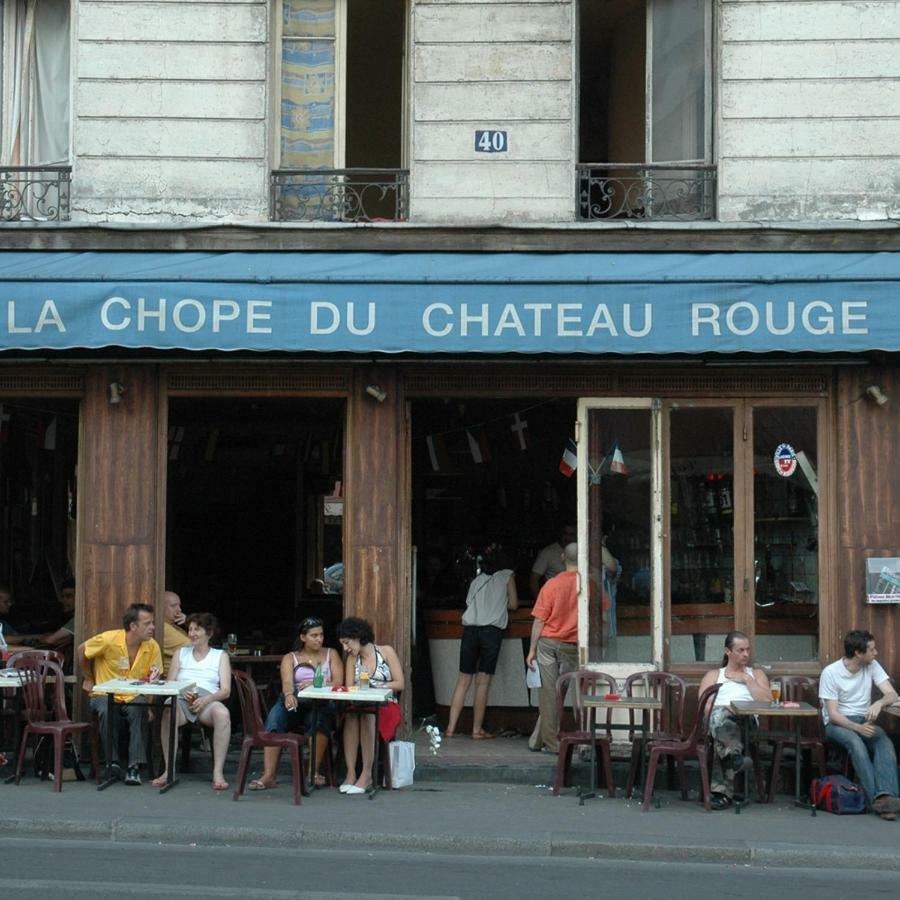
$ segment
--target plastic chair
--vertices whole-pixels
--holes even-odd
[[[249,769],[250,758],[254,748],[277,747],[288,750],[291,756],[292,774],[294,789],[294,802],[297,806],[302,803],[302,795],[309,796],[306,786],[301,758],[301,748],[306,742],[305,736],[294,733],[265,732],[261,713],[259,696],[256,685],[250,675],[235,668],[232,673],[242,713],[244,737],[242,743],[237,778],[237,784],[233,797],[236,802],[244,791]]]
[[[591,713],[582,701],[584,697],[600,696],[617,691],[615,678],[604,673],[586,670],[579,670],[561,675],[556,681],[556,691],[559,727],[558,734],[559,746],[553,791],[553,795],[558,795],[561,787],[569,785],[572,754],[575,747],[582,745],[590,746],[593,741],[600,754],[598,765],[602,763],[604,777],[610,799],[616,795],[612,773],[611,752],[611,742],[609,733],[604,737],[590,731]],[[571,685],[572,689],[572,711],[575,726],[570,730],[564,730],[562,723],[565,712],[565,701]]]
[[[54,777],[53,790],[60,793],[62,789],[63,761],[65,742],[77,734],[89,733],[91,738],[91,750],[93,771],[98,782],[100,774],[97,735],[92,723],[72,721],[68,715],[65,703],[65,683],[61,666],[49,658],[43,659],[25,653],[15,660],[15,667],[22,677],[22,693],[27,721],[22,735],[15,776],[15,784],[20,783],[24,759],[29,739],[33,737],[52,736],[54,743]]]
[[[721,686],[715,683],[705,690],[698,700],[697,715],[690,733],[681,739],[668,741],[663,740],[651,742],[647,775],[644,788],[643,811],[649,811],[652,799],[655,778],[660,759],[664,756],[675,757],[678,761],[678,766],[682,800],[688,800],[688,794],[686,774],[684,768],[684,760],[688,758],[696,758],[699,764],[701,783],[701,796],[706,810],[711,812],[708,760],[710,746],[709,721],[713,700]]]
[[[809,750],[817,765],[821,777],[826,777],[827,771],[823,727],[820,715],[815,720],[806,719],[801,722],[800,752]],[[807,701],[818,708],[819,704],[816,690],[818,683],[817,679],[801,676],[783,676],[779,678],[782,685],[782,700],[794,702]],[[768,794],[768,803],[773,801],[777,779],[782,760],[782,752],[785,746],[795,749],[795,735],[786,733],[759,734],[760,739],[770,742],[773,746],[772,769]]]
[[[15,667],[16,661],[24,657],[32,657],[36,659],[50,660],[62,667],[64,663],[65,657],[63,653],[49,649],[42,649],[28,648],[16,652],[11,655],[7,661],[7,668],[11,668]]]
[[[630,675],[625,681],[624,692],[626,697],[636,696],[636,687],[643,686],[641,695],[661,700],[664,704],[661,710],[651,712],[650,728],[645,737],[648,747],[651,741],[678,741],[684,732],[684,706],[686,695],[686,684],[679,676],[664,672],[650,671]],[[641,760],[642,742],[638,737],[634,726],[635,710],[629,710],[631,750],[630,766],[625,791],[626,798],[630,799]]]

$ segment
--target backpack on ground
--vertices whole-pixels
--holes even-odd
[[[813,779],[810,790],[810,797],[812,805],[821,810],[840,815],[865,813],[866,809],[866,795],[861,786],[852,782],[842,775],[830,775],[823,778]]]

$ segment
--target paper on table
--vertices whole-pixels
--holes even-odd
[[[539,669],[536,665],[534,668],[530,668],[526,667],[526,688],[533,689],[541,688],[541,678]]]

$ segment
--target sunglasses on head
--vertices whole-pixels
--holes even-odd
[[[323,627],[324,624],[322,619],[317,617],[308,617],[301,622],[299,631],[304,632],[316,627]]]

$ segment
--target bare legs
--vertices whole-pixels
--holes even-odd
[[[485,734],[483,727],[491,678],[490,674],[478,672],[475,676],[475,689],[473,707],[473,725],[472,732],[473,736],[480,736]],[[459,717],[461,713],[473,678],[471,674],[460,672],[458,678],[451,701],[450,711],[446,733],[451,736],[456,732]]]
[[[263,772],[258,781],[271,788],[277,783],[277,772],[281,755],[281,747],[264,747],[264,762]],[[315,769],[317,773],[322,773],[322,762],[330,740],[326,734],[316,733],[313,740],[314,747]]]
[[[223,768],[230,740],[231,724],[229,711],[221,702],[215,701],[203,709],[197,720],[202,724],[213,729],[213,769],[212,784],[218,789],[225,789],[228,785],[224,778]],[[161,723],[161,738],[166,771],[152,782],[153,786],[161,787],[165,785],[169,763],[168,752],[171,721],[170,708],[164,711]],[[180,729],[185,724],[186,720],[180,705],[176,704],[176,729]],[[179,734],[176,730],[175,741],[175,753],[177,758]]]
[[[343,742],[347,773],[344,781],[344,785],[353,785],[365,789],[371,785],[375,743],[375,715],[350,713],[344,718],[343,731]],[[358,756],[360,749],[362,758],[361,774],[356,778]]]

